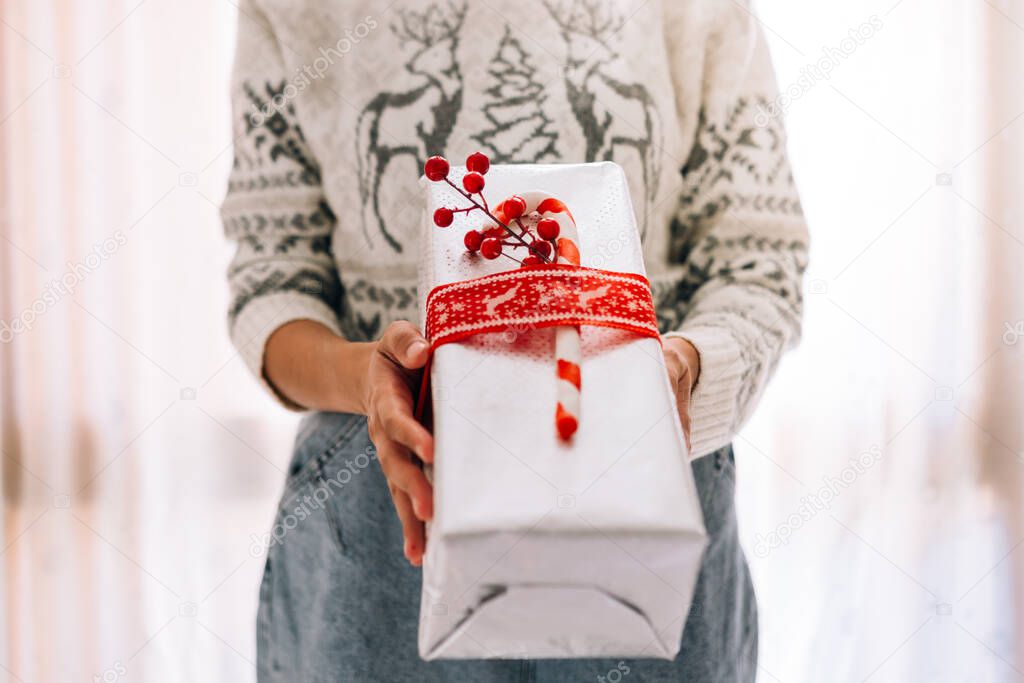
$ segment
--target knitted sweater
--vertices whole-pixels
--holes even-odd
[[[262,381],[263,348],[271,332],[289,320],[313,319],[351,340],[373,340],[394,319],[417,320],[416,239],[423,209],[418,180],[425,157],[440,153],[456,160],[481,149],[496,163],[617,161],[626,170],[642,233],[645,258],[663,333],[687,338],[700,352],[701,373],[691,404],[693,456],[703,455],[727,444],[752,410],[782,353],[798,338],[808,236],[786,156],[784,131],[771,106],[777,92],[764,39],[744,3],[722,0],[651,0],[637,9],[622,0],[399,0],[395,1],[241,0],[233,86],[235,159],[222,212],[227,237],[238,246],[229,270],[231,336],[243,359]]]

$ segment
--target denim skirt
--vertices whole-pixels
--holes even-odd
[[[692,466],[709,537],[680,652],[674,660],[632,659],[421,661],[416,650],[422,572],[404,560],[401,528],[362,415],[317,413],[307,416],[301,425],[283,496],[269,538],[265,568],[260,590],[257,626],[258,680],[262,683],[364,681],[393,683],[442,681],[455,683],[596,681],[695,682],[755,681],[757,653],[757,607],[747,566],[738,538],[734,499],[735,465],[731,446],[696,460]]]

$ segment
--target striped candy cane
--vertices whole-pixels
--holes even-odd
[[[580,417],[581,365],[582,358],[580,329],[577,325],[556,328],[555,353],[557,368],[557,401],[555,417],[556,427],[562,439],[568,441],[577,430]],[[537,209],[542,218],[551,218],[559,222],[560,232],[556,243],[557,263],[580,266],[580,254],[577,243],[578,235],[575,221],[565,204],[556,199],[548,197],[539,202]]]

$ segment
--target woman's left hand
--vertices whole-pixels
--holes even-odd
[[[677,337],[663,338],[663,351],[666,365],[671,383],[675,391],[677,408],[682,424],[686,440],[687,448],[691,447],[690,437],[691,427],[691,421],[689,411],[691,395],[699,377],[700,371],[700,357],[696,348],[687,340]]]

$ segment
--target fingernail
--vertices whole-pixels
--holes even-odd
[[[425,504],[421,501],[417,501],[419,500],[413,502],[414,511],[418,519],[422,521],[428,521],[428,517],[426,513],[426,508]]]
[[[408,551],[406,555],[408,560],[412,566],[420,566],[422,563],[422,555],[418,556],[415,554],[417,549],[413,545],[409,545]]]
[[[411,354],[416,354],[421,352],[427,350],[428,346],[426,342],[421,340],[417,340],[412,343],[409,350]]]

